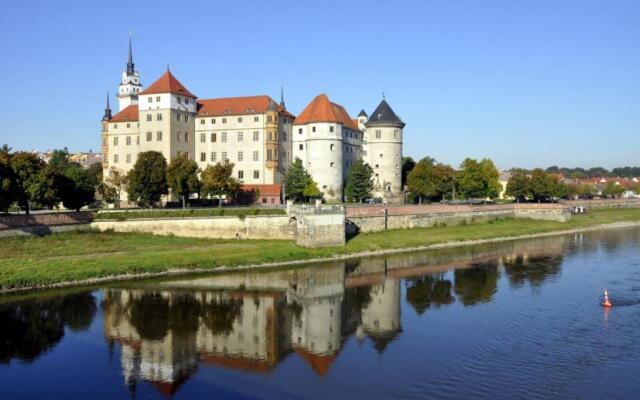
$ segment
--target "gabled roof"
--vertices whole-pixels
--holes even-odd
[[[394,112],[386,101],[384,98],[370,116],[366,126],[397,126],[402,128],[405,125],[400,119]]]
[[[192,93],[173,76],[168,69],[161,77],[139,94],[141,95],[156,94],[167,93],[178,94],[183,96],[193,98],[197,98]]]
[[[267,95],[259,95],[257,96],[236,97],[226,98],[202,99],[198,100],[198,117],[209,116],[242,115],[264,113],[268,111],[276,111],[281,114],[291,118],[296,118],[291,114],[282,106],[277,103]]]
[[[138,104],[133,104],[128,106],[111,118],[108,122],[130,122],[139,120],[138,108]]]
[[[314,98],[296,119],[294,124],[299,125],[317,122],[328,122],[339,123],[351,130],[359,131],[358,124],[349,115],[342,105],[331,102],[328,98],[326,94],[322,93]]]

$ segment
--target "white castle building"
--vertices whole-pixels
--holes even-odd
[[[139,153],[152,150],[162,152],[168,163],[180,156],[185,156],[197,162],[202,170],[208,165],[227,160],[234,163],[234,176],[244,184],[255,185],[282,184],[288,166],[299,157],[327,200],[340,200],[348,170],[355,161],[362,158],[372,167],[374,175],[374,195],[395,203],[401,199],[402,132],[404,124],[383,98],[369,119],[363,110],[356,119],[352,119],[344,107],[330,101],[325,94],[319,95],[296,117],[286,109],[282,92],[279,104],[267,95],[226,98],[200,99],[186,88],[168,69],[161,77],[143,90],[140,74],[135,69],[130,40],[128,58],[118,90],[119,113],[112,115],[108,96],[102,123],[102,146],[104,175],[105,179],[114,174],[124,175],[132,169]]]

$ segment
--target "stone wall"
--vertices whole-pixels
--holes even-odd
[[[247,239],[286,239],[291,240],[295,238],[296,226],[296,221],[287,216],[247,216],[243,218],[232,216],[223,216],[219,217],[185,218],[131,219],[120,221],[95,220],[91,225],[92,228],[100,231],[111,230],[118,232],[137,232],[186,237],[232,239],[230,238]]]
[[[300,214],[293,217],[297,221],[296,244],[305,247],[311,247],[342,246],[346,244],[345,229],[345,217],[344,213],[319,213],[315,214]]]
[[[380,206],[366,207],[353,207],[347,209],[347,224],[348,234],[353,234],[354,225],[359,232],[375,232],[387,229],[405,229],[429,227],[439,225],[456,225],[475,222],[484,222],[501,218],[526,218],[557,221],[562,222],[568,221],[571,217],[568,206],[553,204],[545,204],[521,205],[516,204],[512,205],[468,206],[427,205],[423,206],[412,205],[408,206],[388,207],[385,214],[385,208]]]

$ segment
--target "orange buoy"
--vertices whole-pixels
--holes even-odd
[[[607,307],[611,307],[612,305],[608,297],[608,292],[606,288],[604,291],[604,299],[602,303],[602,306]]]

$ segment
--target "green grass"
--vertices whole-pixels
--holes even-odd
[[[121,220],[146,218],[173,218],[196,217],[229,216],[234,216],[243,217],[251,215],[285,215],[285,210],[280,208],[210,208],[206,209],[166,210],[142,210],[103,212],[97,214],[95,218],[99,220]]]
[[[579,228],[621,221],[631,221],[640,222],[640,209],[608,209],[577,216],[567,223],[519,219],[506,219],[476,224],[390,231],[358,235],[342,248],[306,249],[296,246],[293,242],[280,240],[232,240],[198,239],[135,233],[91,232],[62,233],[39,238],[27,237],[0,239],[0,289],[6,289],[42,285],[129,273],[160,272],[175,268],[198,268],[213,269],[222,265],[231,266],[279,261],[303,260],[311,258],[385,249],[424,246],[440,243],[516,236]]]

